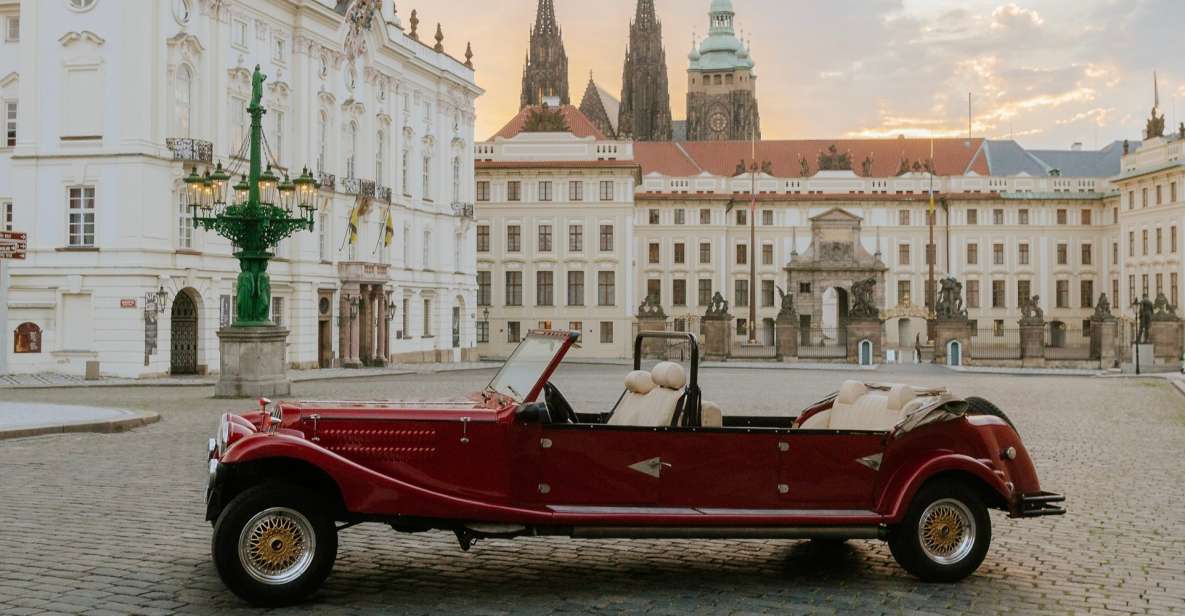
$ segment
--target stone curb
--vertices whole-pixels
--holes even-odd
[[[160,421],[160,415],[154,412],[142,411],[134,411],[134,416],[115,419],[27,427],[10,429],[0,429],[0,440],[23,438],[46,435],[72,433],[112,433],[123,432]]]

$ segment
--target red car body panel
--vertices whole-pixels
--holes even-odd
[[[1020,514],[1022,495],[1040,493],[1035,471],[1019,437],[1007,422],[992,416],[970,416],[929,424],[904,434],[779,428],[650,428],[529,422],[516,417],[518,403],[491,392],[450,403],[281,403],[279,426],[267,412],[254,412],[230,419],[232,436],[218,462],[229,469],[260,461],[297,460],[320,470],[337,485],[347,512],[360,518],[392,520],[402,518],[541,526],[749,527],[776,526],[873,526],[899,523],[920,486],[940,473],[956,472],[979,480],[1011,514]],[[535,400],[571,342],[566,343],[525,399]],[[1003,452],[1014,447],[1012,460]]]

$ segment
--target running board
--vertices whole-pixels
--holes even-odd
[[[882,539],[886,537],[887,529],[879,526],[809,526],[787,527],[667,527],[588,526],[571,528],[571,537],[585,539]]]

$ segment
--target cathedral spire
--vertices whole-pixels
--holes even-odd
[[[656,15],[653,0],[637,0],[635,20],[630,24],[630,37],[623,68],[623,84],[617,130],[620,136],[628,136],[640,141],[669,141],[672,137],[672,127],[666,59],[662,39],[662,26]]]
[[[520,108],[541,104],[543,95],[555,96],[559,98],[562,105],[570,104],[568,81],[568,62],[562,38],[562,30],[556,18],[553,0],[539,0],[536,20],[529,32],[529,43],[520,99]]]

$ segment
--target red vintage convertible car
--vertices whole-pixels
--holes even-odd
[[[232,591],[253,604],[276,605],[299,601],[318,589],[335,562],[338,532],[361,522],[381,522],[402,533],[441,530],[455,533],[462,550],[484,537],[563,536],[578,538],[661,538],[886,539],[900,565],[923,580],[951,582],[972,574],[984,559],[991,537],[990,507],[1020,518],[1064,513],[1062,496],[1040,490],[1033,464],[1009,418],[985,400],[958,398],[943,389],[845,382],[838,392],[793,417],[747,417],[702,399],[697,379],[698,351],[693,335],[643,332],[635,342],[634,370],[625,377],[625,389],[614,408],[604,413],[577,413],[549,379],[579,334],[566,332],[531,332],[484,390],[462,400],[443,402],[262,402],[260,411],[224,415],[210,444],[206,516],[214,525],[212,552],[219,575]],[[690,351],[689,370],[669,361],[641,371],[644,339],[682,336]]]

